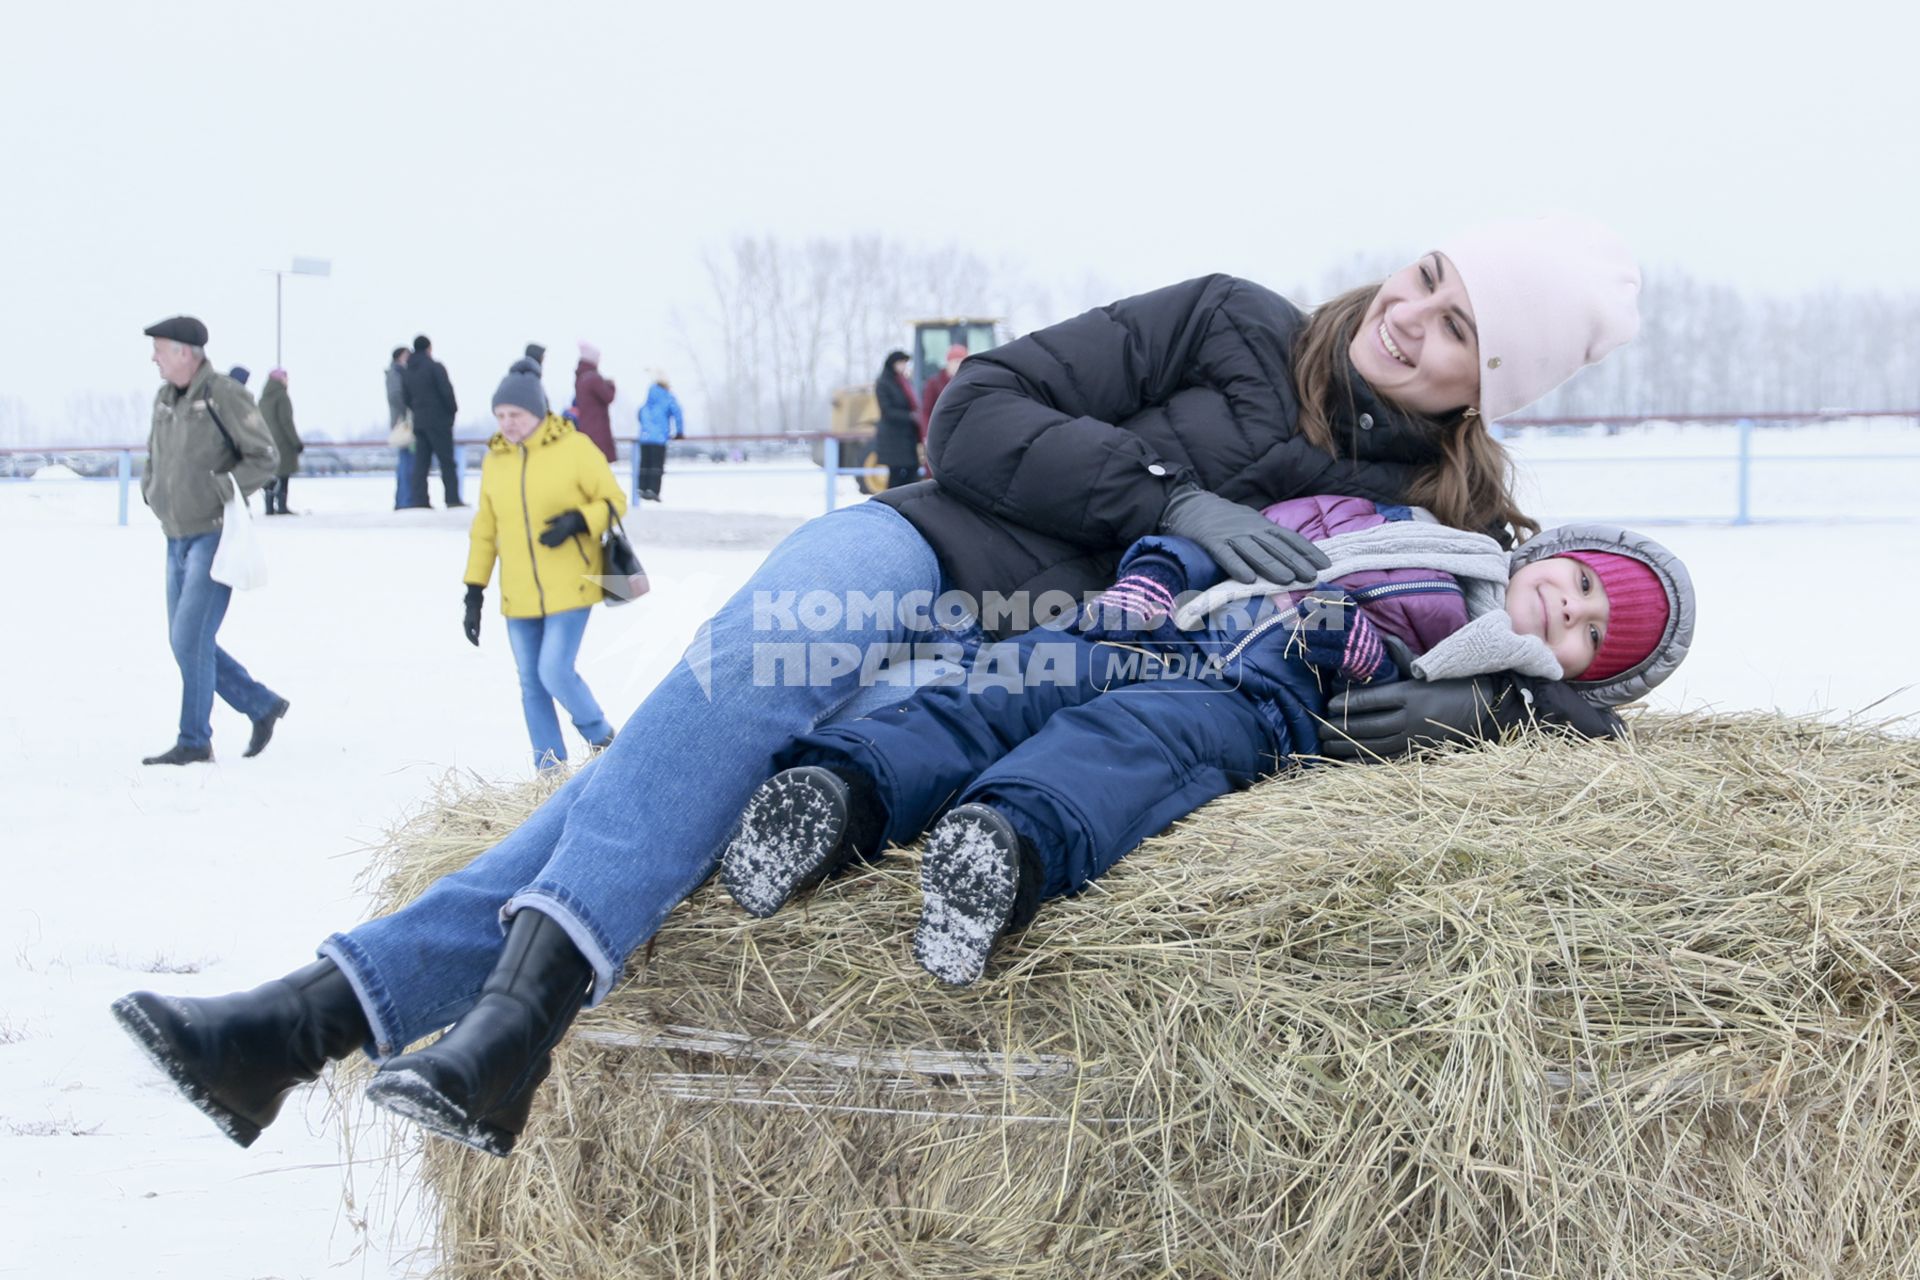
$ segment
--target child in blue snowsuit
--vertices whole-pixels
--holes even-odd
[[[1576,680],[1590,701],[1606,706],[1636,698],[1676,667],[1690,640],[1694,603],[1684,566],[1658,543],[1613,527],[1588,525],[1546,531],[1509,556],[1490,538],[1437,526],[1416,510],[1342,497],[1308,497],[1268,507],[1268,518],[1310,536],[1334,559],[1319,583],[1284,588],[1228,582],[1198,544],[1162,535],[1136,541],[1122,561],[1118,580],[1067,628],[1040,627],[980,652],[963,678],[922,688],[890,710],[816,728],[775,758],[781,769],[750,801],[721,865],[727,889],[753,915],[768,916],[800,888],[931,829],[922,866],[923,910],[914,950],[923,967],[953,985],[976,980],[1000,935],[1029,921],[1045,898],[1077,892],[1141,842],[1207,802],[1316,753],[1327,699],[1351,685],[1502,671]]]

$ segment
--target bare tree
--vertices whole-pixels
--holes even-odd
[[[839,240],[781,241],[770,236],[737,238],[724,254],[708,253],[709,309],[698,316],[676,313],[676,329],[699,380],[708,420],[721,432],[801,432],[822,429],[833,388],[872,380],[888,350],[903,345],[913,319],[984,312],[1007,297],[987,262],[955,245],[926,251],[866,234]]]
[[[109,393],[86,392],[68,396],[66,403],[64,439],[58,442],[85,445],[140,445],[146,440],[151,416],[151,397],[138,392]]]
[[[0,446],[26,446],[37,443],[34,420],[24,401],[13,396],[0,396]]]

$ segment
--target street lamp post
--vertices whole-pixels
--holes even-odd
[[[282,350],[282,308],[283,279],[288,274],[324,277],[330,277],[331,265],[330,259],[295,256],[289,269],[269,269],[276,279],[276,342],[275,365],[280,368],[284,364]]]

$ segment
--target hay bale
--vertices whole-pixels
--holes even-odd
[[[1082,898],[1052,903],[973,990],[941,989],[911,961],[918,863],[905,855],[844,879],[768,921],[750,921],[711,885],[675,914],[614,997],[577,1024],[518,1154],[505,1163],[432,1142],[422,1169],[443,1210],[441,1274],[449,1277],[820,1276],[1915,1276],[1920,1265],[1920,740],[1774,717],[1639,717],[1631,741],[1593,745],[1540,736],[1377,768],[1315,770],[1219,801],[1139,851]],[[532,795],[467,792],[398,840],[388,890],[396,903],[485,846]]]

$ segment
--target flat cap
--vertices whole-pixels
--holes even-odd
[[[175,316],[161,321],[146,328],[143,332],[147,336],[175,341],[189,346],[204,347],[208,341],[208,330],[202,321],[190,316]]]

